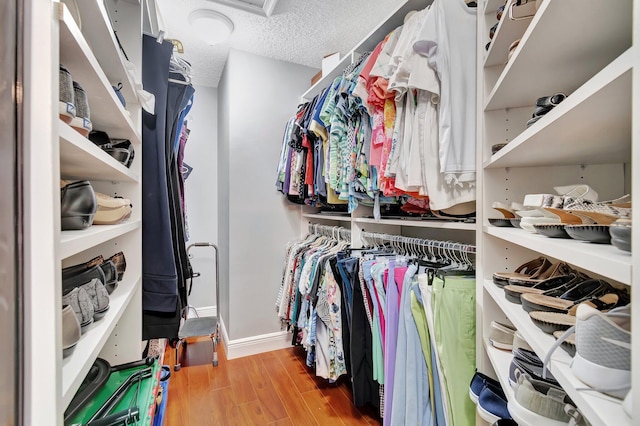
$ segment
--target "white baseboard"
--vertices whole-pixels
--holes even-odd
[[[227,359],[233,359],[257,354],[291,347],[291,343],[292,337],[291,333],[284,331],[279,332],[264,334],[230,341],[226,347]]]
[[[228,332],[221,316],[219,319],[222,337],[222,341],[227,359],[233,359],[257,354],[291,347],[292,336],[290,332],[283,331],[248,337],[240,339],[229,340]],[[199,316],[216,316],[217,312],[216,306],[196,307],[196,311]],[[189,316],[193,315],[190,311]]]

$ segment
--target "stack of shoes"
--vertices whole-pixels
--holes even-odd
[[[93,223],[97,225],[111,225],[118,224],[127,220],[131,216],[132,208],[130,200],[119,197],[113,197],[100,193],[96,193],[96,197],[98,206],[94,218]]]
[[[476,372],[470,384],[469,393],[470,398],[477,406],[477,412],[486,422],[493,423],[502,419],[511,419],[507,406],[507,402],[506,397],[501,387],[499,382],[477,371]]]
[[[611,244],[620,250],[627,252],[631,252],[631,235],[632,223],[631,219],[624,218],[620,218],[615,221],[611,224],[609,228],[609,232],[611,237]]]
[[[556,93],[556,94],[539,98],[536,101],[536,106],[531,119],[528,120],[526,124],[528,128],[535,123],[541,118],[563,101],[568,97],[563,93]]]
[[[106,260],[101,255],[83,263],[63,268],[62,273],[63,291],[69,291],[77,286],[95,279],[99,279],[103,284],[109,294],[113,293],[118,284],[122,280],[126,266],[126,260],[123,252],[118,252]]]
[[[525,373],[519,376],[514,387],[514,398],[509,401],[508,409],[514,420],[520,425],[563,425],[570,424],[580,426],[584,426],[588,424],[573,402],[566,394],[562,388],[547,381],[538,380]]]
[[[523,347],[517,347],[512,351],[513,357],[509,371],[509,383],[513,389],[516,387],[518,380],[521,375],[526,374],[538,380],[543,381],[555,386],[559,386],[559,384],[553,376],[546,368],[543,361],[538,357],[536,353]]]
[[[89,133],[89,138],[92,142],[119,162],[129,168],[133,161],[135,154],[133,146],[128,139],[111,139],[105,131],[93,131]]]
[[[73,80],[72,76],[69,70],[61,64],[59,67],[59,116],[61,120],[68,124],[86,138],[92,129],[92,124],[90,118],[90,112],[88,100],[86,93],[80,84]]]

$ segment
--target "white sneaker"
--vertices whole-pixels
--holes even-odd
[[[630,305],[614,309],[606,313],[600,311],[585,304],[579,304],[576,314],[576,354],[570,367],[575,376],[594,389],[622,399],[629,393],[631,386],[631,314]]]

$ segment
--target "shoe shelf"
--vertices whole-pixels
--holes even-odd
[[[72,354],[62,360],[62,406],[66,408],[79,388],[93,363],[100,353],[132,299],[135,292],[141,285],[141,276],[129,279],[126,276],[110,296],[109,303],[109,309],[103,318],[91,324],[88,329],[81,337]]]
[[[631,118],[632,69],[634,59],[632,49],[628,49],[621,55],[533,125],[525,130],[483,164],[485,168],[522,167],[580,164],[609,164],[626,162],[631,156]]]
[[[83,88],[87,94],[90,110],[90,117],[94,130],[106,131],[111,138],[129,139],[132,143],[137,145],[141,143],[141,135],[134,124],[129,114],[122,105],[115,93],[110,82],[98,61],[65,5],[60,2],[60,45],[59,49],[60,57],[60,63],[69,69],[73,77]]]
[[[354,218],[354,222],[361,223],[385,225],[390,225],[408,227],[410,227],[444,229],[465,230],[472,231],[476,230],[476,223],[468,223],[440,220],[427,220],[405,219],[379,219],[379,220],[372,218]]]
[[[351,63],[353,55],[373,50],[380,41],[390,32],[402,24],[407,13],[414,10],[420,10],[432,3],[432,0],[403,0],[398,2],[396,9],[377,27],[372,30],[367,36],[342,58],[336,67],[321,78],[302,95],[302,99],[310,100],[319,93],[326,87],[337,77],[342,74],[343,70]]]
[[[614,8],[610,2],[576,0],[544,1],[524,34],[510,61],[504,69],[497,82],[486,99],[484,111],[534,105],[537,98],[559,92],[569,95],[590,78],[630,47],[632,42],[632,1],[619,2]]]
[[[94,225],[85,230],[61,231],[60,235],[59,258],[63,260],[73,255],[105,242],[141,228],[142,224],[142,220],[131,220],[115,225]]]
[[[597,244],[569,239],[560,239],[552,238],[539,234],[534,234],[522,229],[500,228],[486,225],[484,232],[490,235],[556,259],[560,259],[574,266],[594,273],[626,285],[631,285],[632,258],[629,253],[624,252],[611,245]]]
[[[509,379],[509,370],[513,356],[511,351],[498,349],[493,346],[484,339],[483,345],[495,373],[508,400],[512,400],[514,396],[513,388],[510,386]]]
[[[507,4],[495,33],[485,57],[484,66],[488,67],[507,64],[508,51],[511,44],[522,36],[531,22],[532,18],[513,20],[509,19],[509,10],[511,6],[517,0],[510,0]],[[495,20],[489,20],[489,22],[498,22],[496,18]],[[488,38],[488,31],[484,36]],[[493,13],[495,17],[495,9]]]
[[[623,412],[621,401],[591,390],[574,376],[570,369],[571,358],[562,348],[558,348],[553,354],[549,369],[559,383],[575,403],[577,407],[593,426],[630,425],[632,420]],[[555,342],[554,337],[543,332],[532,322],[528,315],[519,304],[509,302],[504,296],[504,291],[497,287],[490,279],[484,281],[484,289],[523,336],[542,360]],[[492,351],[487,346],[487,352],[493,365],[498,354]],[[501,377],[504,392],[508,392],[508,367],[511,361],[509,360],[507,366],[507,382],[506,387]],[[496,372],[499,376],[504,374],[504,368],[497,367]],[[507,360],[503,357],[502,362]]]
[[[121,51],[114,33],[108,13],[102,0],[84,0],[78,3],[79,15],[83,24],[81,30],[87,42],[92,48],[95,54],[99,59],[100,66],[111,83],[115,85],[120,82],[123,86],[121,91],[127,103],[138,104],[138,99],[134,82],[125,65],[127,61]]]
[[[67,124],[59,119],[60,153],[60,171],[61,177],[66,178],[97,180],[119,181],[124,182],[138,182],[140,177],[80,134]]]

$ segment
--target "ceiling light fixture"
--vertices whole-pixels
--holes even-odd
[[[216,11],[208,9],[197,9],[190,13],[189,18],[189,22],[192,28],[198,36],[208,44],[213,45],[223,42],[230,36],[234,29],[234,24],[228,17]]]

